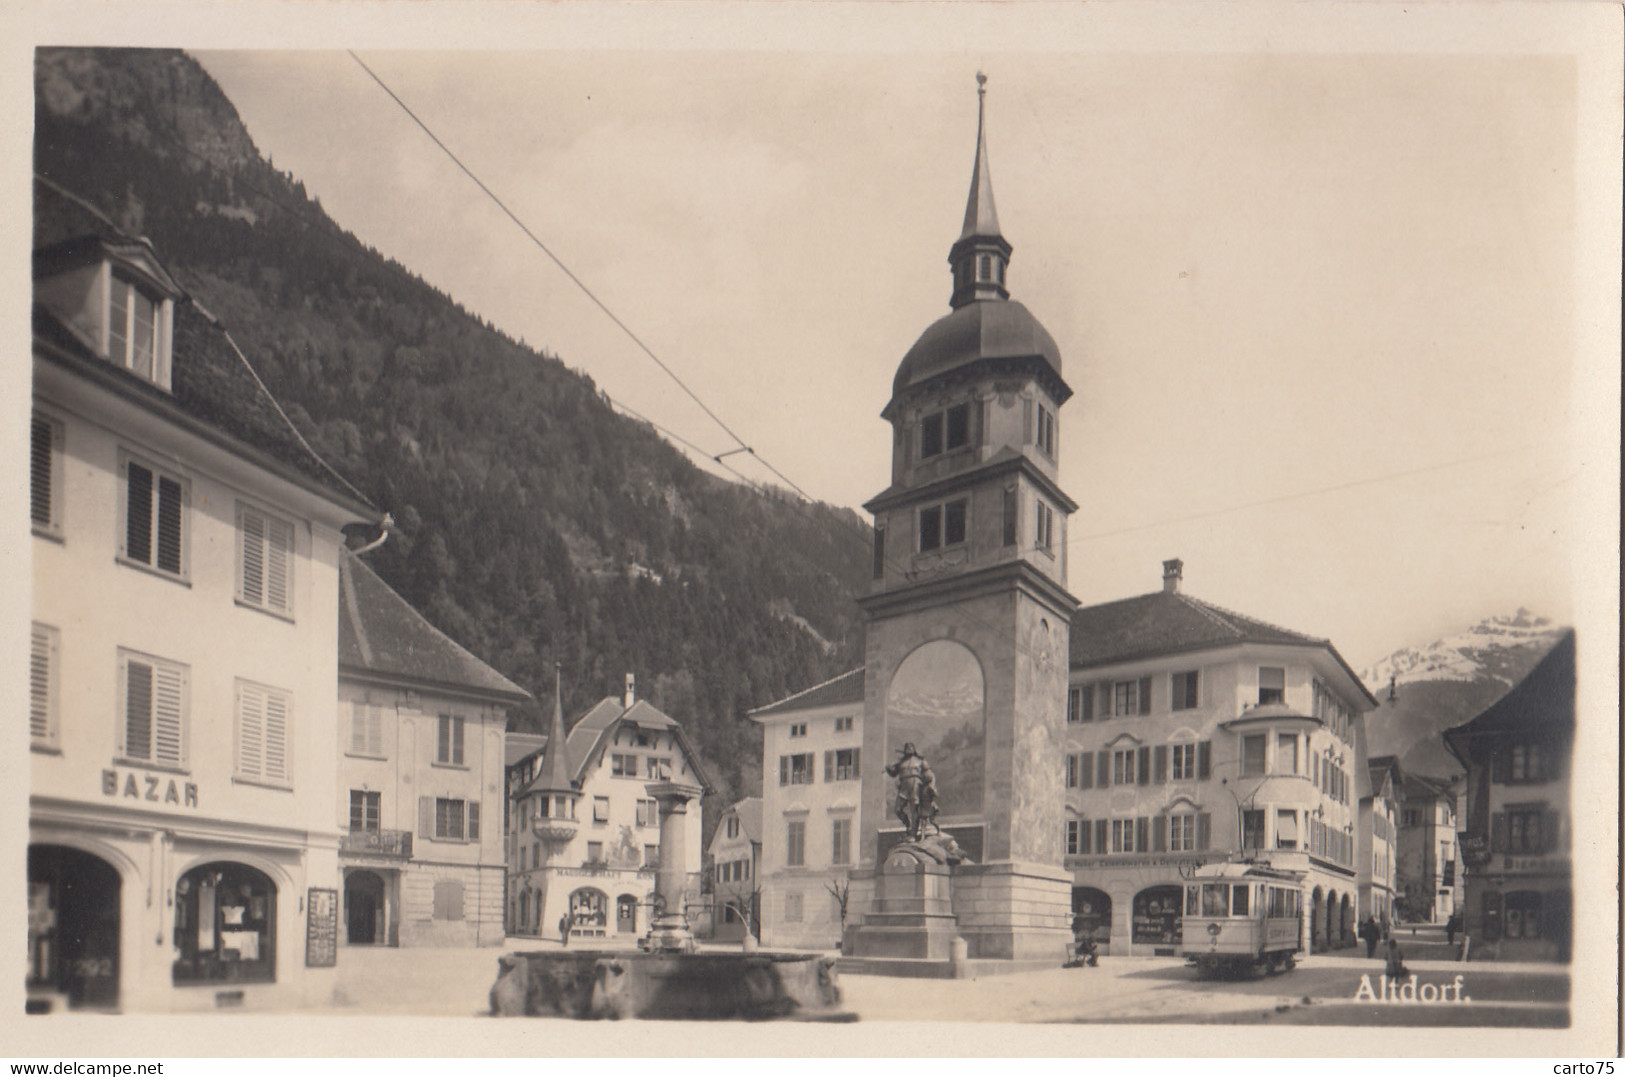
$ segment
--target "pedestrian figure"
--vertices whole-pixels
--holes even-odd
[[[1358,931],[1359,937],[1365,941],[1368,958],[1374,958],[1376,947],[1381,935],[1380,928],[1373,916],[1369,915],[1361,924]]]
[[[568,946],[572,924],[570,915],[567,913],[561,917],[559,924],[559,929],[561,937],[561,942],[564,947]]]
[[[1455,933],[1460,929],[1460,913],[1452,913],[1447,920],[1446,926],[1447,934],[1447,943],[1453,946]]]
[[[1403,979],[1409,975],[1409,970],[1404,967],[1402,951],[1398,944],[1396,939],[1390,936],[1387,943],[1385,972],[1390,982],[1396,982]]]

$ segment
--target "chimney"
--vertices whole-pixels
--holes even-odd
[[[1178,593],[1181,588],[1183,561],[1177,558],[1163,561],[1163,593]]]
[[[625,677],[624,708],[629,709],[636,703],[635,691],[635,679],[634,674],[629,672]]]

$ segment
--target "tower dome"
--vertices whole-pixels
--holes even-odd
[[[954,286],[950,301],[951,311],[928,327],[904,356],[894,379],[892,405],[911,390],[957,372],[976,373],[986,369],[1030,372],[1044,382],[1058,405],[1072,394],[1061,378],[1062,363],[1059,348],[1051,336],[1023,304],[1011,300],[1004,279],[1013,248],[1002,235],[996,213],[987,154],[985,122],[985,75],[978,74],[978,130],[974,165],[962,232],[948,253]]]

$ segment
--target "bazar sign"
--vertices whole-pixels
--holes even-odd
[[[103,795],[194,808],[198,807],[198,786],[195,782],[177,780],[171,776],[126,770],[103,769],[101,785]]]

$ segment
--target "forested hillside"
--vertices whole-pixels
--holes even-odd
[[[615,413],[588,377],[566,364],[591,358],[547,356],[508,337],[332,223],[298,181],[263,160],[226,97],[198,64],[182,53],[156,50],[41,50],[37,55],[36,171],[95,204],[133,234],[145,234],[185,288],[223,322],[317,451],[398,520],[396,534],[367,560],[434,623],[496,668],[550,703],[554,662],[561,664],[567,713],[576,714],[636,673],[641,693],[689,728],[721,783],[720,803],[757,790],[761,739],[743,712],[857,665],[862,639],[854,601],[867,565],[860,520],[851,512],[727,484],[700,471],[649,427]],[[533,707],[519,717],[520,727],[541,728]]]

